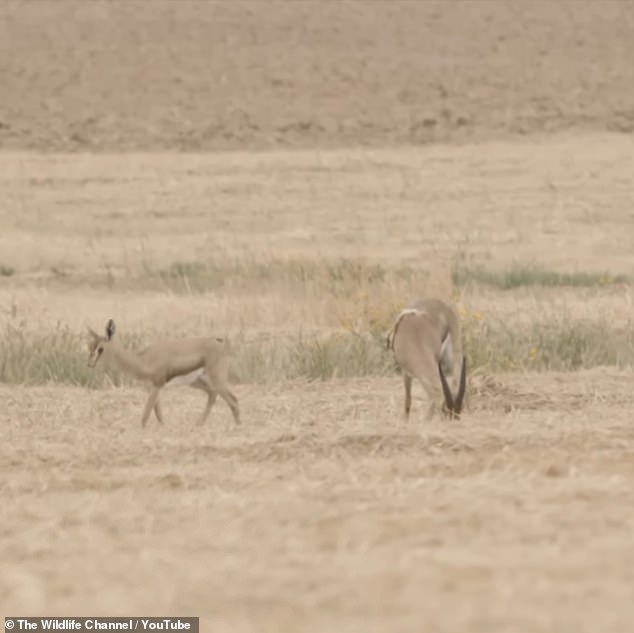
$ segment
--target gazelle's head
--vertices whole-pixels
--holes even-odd
[[[90,328],[87,329],[90,337],[88,344],[89,350],[89,354],[88,365],[93,368],[95,367],[102,356],[105,350],[111,341],[115,333],[116,329],[113,319],[109,319],[105,328],[105,336],[99,335]]]
[[[462,411],[466,385],[466,359],[463,355],[458,391],[455,397],[453,395],[443,372],[441,363],[439,362],[438,366],[443,393],[445,401],[442,409],[444,414],[451,419],[458,419]]]

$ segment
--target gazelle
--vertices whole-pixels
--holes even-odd
[[[427,421],[433,417],[441,389],[444,396],[443,412],[452,419],[459,417],[462,410],[466,383],[466,360],[462,351],[462,342],[458,318],[450,306],[438,299],[427,298],[414,300],[408,307],[401,311],[387,336],[387,348],[393,350],[395,360],[403,372],[405,395],[404,409],[405,419],[409,418],[411,406],[411,392],[412,382],[415,377],[422,385],[426,392],[430,402],[426,417]],[[455,398],[446,378],[445,373],[451,373],[453,377]],[[460,375],[457,380],[455,368],[456,361],[461,363]]]
[[[150,393],[143,412],[141,423],[144,428],[153,409],[158,421],[163,425],[163,419],[159,398],[160,391],[163,387],[175,385],[187,385],[201,390],[207,393],[207,402],[197,424],[205,422],[218,395],[225,401],[231,410],[236,424],[240,423],[238,400],[228,387],[227,350],[222,338],[198,338],[169,340],[156,343],[137,353],[124,349],[114,337],[116,329],[114,321],[110,319],[105,326],[105,336],[100,336],[89,327],[89,366],[94,368],[102,357],[113,361],[122,370],[131,376],[148,384],[150,388]]]

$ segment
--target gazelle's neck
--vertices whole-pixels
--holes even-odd
[[[111,341],[107,348],[108,353],[111,359],[125,372],[135,378],[141,380],[149,380],[152,376],[152,371],[145,366],[139,356],[132,352],[125,349],[115,341]]]

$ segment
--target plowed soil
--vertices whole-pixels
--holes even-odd
[[[630,132],[634,131],[634,4],[630,2],[505,2],[313,1],[217,1],[129,0],[125,2],[44,0],[35,2],[5,0],[0,7],[0,144],[9,148],[106,150],[135,149],[202,150],[412,144],[446,141],[474,140],[575,129]]]

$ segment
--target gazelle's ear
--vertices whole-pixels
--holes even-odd
[[[113,319],[109,319],[106,326],[106,336],[107,340],[111,340],[114,335],[116,331],[116,328],[115,323]]]

